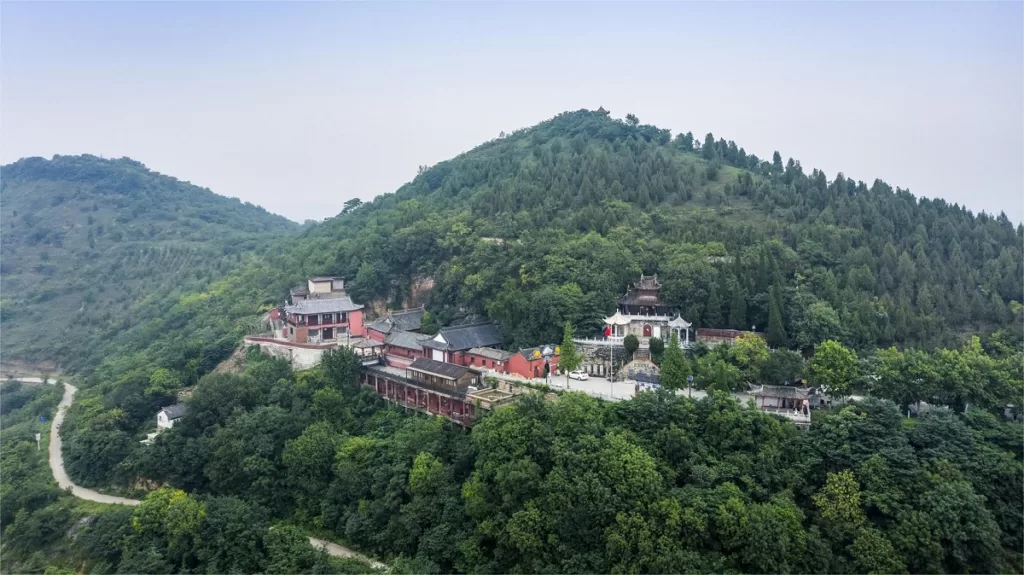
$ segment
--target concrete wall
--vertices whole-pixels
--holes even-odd
[[[312,368],[320,362],[322,355],[328,348],[315,349],[289,346],[284,344],[262,341],[247,340],[246,343],[250,345],[258,345],[263,352],[274,357],[280,357],[289,360],[294,370],[302,370]]]

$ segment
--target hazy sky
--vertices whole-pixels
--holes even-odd
[[[623,3],[216,3],[212,2],[16,3],[0,3],[0,161],[6,163],[25,156],[90,153],[110,157],[131,156],[153,169],[299,220],[334,216],[345,200],[393,191],[415,175],[417,166],[447,159],[505,131],[535,124],[562,111],[605,106],[616,118],[634,112],[642,122],[702,136],[709,131],[766,158],[776,149],[804,165],[870,182],[876,177],[916,193],[1024,220],[1024,53],[1022,3],[949,2]]]

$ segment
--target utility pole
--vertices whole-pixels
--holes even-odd
[[[611,342],[611,348],[610,346],[611,354],[611,373],[609,378],[610,382],[610,393],[612,398],[614,398],[614,379],[615,375],[614,364],[614,342]]]

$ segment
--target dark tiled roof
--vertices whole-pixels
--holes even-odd
[[[401,330],[395,329],[385,337],[385,343],[392,346],[419,351],[422,350],[424,340],[430,339],[430,336],[423,335]]]
[[[386,317],[384,318],[379,318],[370,323],[365,327],[368,329],[372,329],[376,331],[384,334],[388,334],[394,327],[392,323],[388,321]]]
[[[420,329],[422,320],[426,310],[422,307],[391,312],[390,311],[389,316],[394,325],[400,329],[408,331],[415,331]]]
[[[160,411],[164,412],[169,420],[174,420],[183,417],[188,411],[186,403],[178,403],[165,407]]]
[[[434,360],[427,358],[416,358],[407,368],[411,370],[451,379],[457,379],[470,372],[476,373],[475,371],[463,366]]]
[[[377,319],[367,325],[367,328],[386,334],[391,332],[391,330],[396,329],[407,331],[418,331],[421,327],[421,322],[426,310],[422,307],[410,309],[388,312],[385,316]]]
[[[476,347],[468,350],[468,353],[489,359],[500,361],[504,361],[508,359],[514,354],[511,352],[489,347]]]
[[[634,292],[627,292],[619,301],[620,304],[632,305],[655,306],[665,306],[658,297],[641,295]]]
[[[765,385],[751,394],[757,397],[766,397],[792,399],[800,399],[807,398],[809,394],[809,390],[805,388],[784,386],[773,386]]]
[[[443,343],[432,339],[423,343],[427,347],[448,351],[463,351],[478,347],[493,347],[503,343],[503,339],[497,326],[491,323],[480,323],[442,328],[439,333],[448,343]]]
[[[319,282],[325,281],[344,280],[344,277],[338,276],[316,276],[308,278],[310,281]]]
[[[649,276],[644,276],[642,273],[640,280],[636,285],[637,290],[655,290],[660,289],[661,285],[657,278],[657,275]]]
[[[332,313],[353,311],[362,309],[364,307],[353,302],[349,296],[339,296],[341,297],[320,298],[300,301],[290,306],[285,307],[286,312],[300,315],[320,313]]]

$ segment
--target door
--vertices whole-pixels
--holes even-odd
[[[644,324],[643,329],[643,337],[651,337],[652,335],[652,326],[649,324]]]

